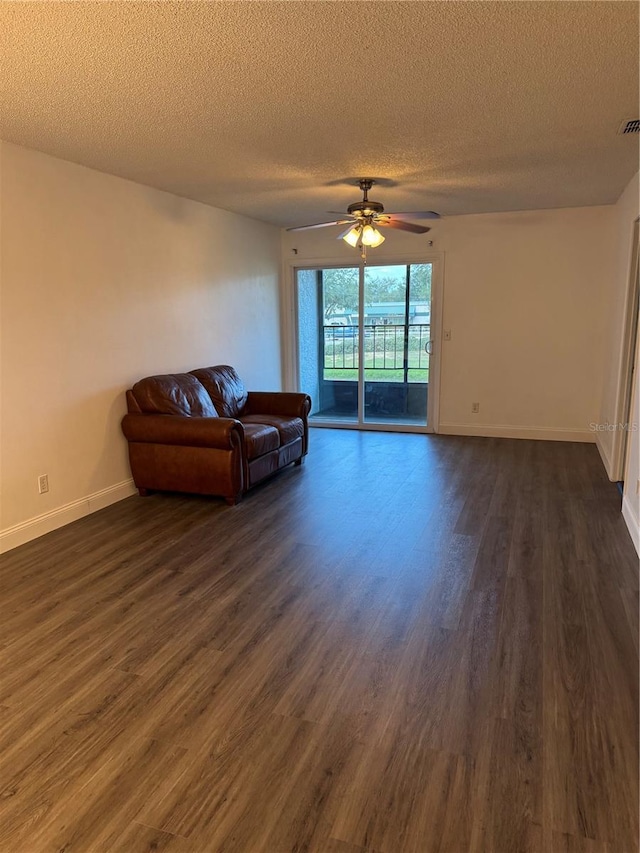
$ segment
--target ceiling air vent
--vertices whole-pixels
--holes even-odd
[[[618,135],[623,135],[635,133],[640,133],[640,119],[635,119],[633,120],[626,120],[622,122],[618,130]]]

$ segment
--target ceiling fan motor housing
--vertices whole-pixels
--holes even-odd
[[[373,179],[363,178],[359,180],[360,189],[363,193],[363,199],[348,206],[347,213],[358,218],[369,218],[383,213],[384,209],[383,204],[368,199],[368,192],[375,182]]]
[[[328,226],[349,224],[349,228],[338,239],[343,238],[353,246],[352,239],[363,235],[363,230],[369,226],[374,229],[380,226],[389,227],[414,233],[421,234],[427,233],[430,229],[421,225],[405,221],[407,217],[430,218],[438,219],[440,215],[432,211],[425,211],[410,213],[385,214],[382,203],[368,199],[368,192],[376,181],[372,179],[364,178],[359,180],[359,185],[363,195],[363,199],[347,206],[347,215],[351,217],[351,221],[343,218],[344,214],[337,214],[341,217],[336,221],[319,223],[311,225],[291,227],[287,231],[302,231],[310,229],[323,228]],[[378,242],[367,244],[376,247],[385,239],[376,231]]]
[[[369,216],[383,213],[384,207],[381,203],[367,199],[349,205],[347,209],[348,214],[358,216]]]

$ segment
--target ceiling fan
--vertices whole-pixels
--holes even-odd
[[[359,185],[364,197],[359,201],[349,205],[347,209],[346,218],[310,225],[293,227],[285,230],[294,232],[338,225],[348,225],[347,229],[339,235],[337,239],[344,239],[349,245],[362,250],[364,258],[367,247],[374,248],[384,242],[385,238],[377,229],[381,227],[388,227],[419,234],[427,233],[431,228],[407,221],[408,218],[429,219],[440,219],[439,214],[433,211],[420,211],[404,213],[385,213],[382,203],[368,199],[368,193],[375,182],[373,179],[365,178],[359,180]],[[345,217],[345,213],[338,216]]]

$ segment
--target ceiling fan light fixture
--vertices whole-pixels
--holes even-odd
[[[351,246],[355,248],[357,245],[361,235],[362,228],[359,224],[350,229],[343,237],[344,241],[348,243]]]
[[[378,246],[386,239],[376,228],[369,224],[366,224],[362,230],[362,243],[367,246],[373,248]]]
[[[376,226],[388,227],[416,234],[426,234],[430,228],[405,220],[412,218],[440,219],[440,215],[433,211],[418,211],[406,213],[385,213],[382,203],[368,199],[368,192],[376,181],[368,178],[359,179],[359,185],[364,198],[347,206],[346,219],[343,214],[338,214],[341,218],[334,221],[324,222],[311,225],[289,227],[286,231],[302,231],[341,225],[349,225],[345,231],[337,235],[336,239],[342,239],[350,246],[360,250],[362,258],[366,260],[366,249],[380,246],[386,239]]]

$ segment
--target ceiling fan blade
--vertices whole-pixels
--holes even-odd
[[[380,220],[375,222],[376,226],[385,227],[389,227],[414,233],[419,234],[426,233],[431,230],[429,227],[418,225],[414,223],[390,219],[392,220],[384,221]]]
[[[434,211],[413,211],[411,212],[401,212],[399,213],[393,212],[389,214],[385,214],[397,219],[409,219],[413,218],[420,219],[439,219],[441,215]]]
[[[291,232],[307,230],[321,228],[330,226],[346,224],[352,221],[347,219],[343,219],[341,220],[333,221],[315,224],[310,225],[287,228],[284,230]]]

